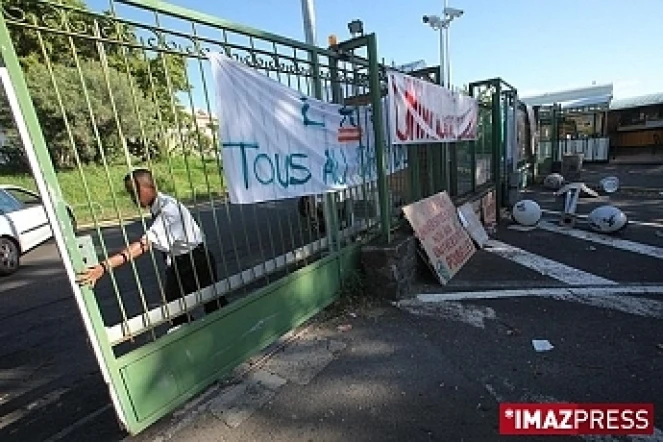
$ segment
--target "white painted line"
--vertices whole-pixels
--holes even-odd
[[[659,319],[663,319],[663,302],[653,300],[648,298],[624,296],[606,295],[598,292],[591,294],[575,294],[552,296],[552,299],[568,302],[574,302],[599,308],[618,311],[628,314],[642,317]]]
[[[497,290],[468,291],[464,292],[440,293],[429,293],[417,295],[416,299],[422,302],[428,302],[433,303],[437,302],[471,300],[492,299],[524,297],[536,297],[573,295],[586,296],[598,295],[613,296],[627,295],[654,296],[663,296],[663,285],[636,285],[634,286],[587,287],[560,287],[529,289]]]
[[[630,287],[601,287],[571,288],[548,288],[528,290],[512,290],[469,292],[461,292],[445,294],[419,294],[415,300],[405,300],[395,303],[399,307],[416,314],[420,311],[426,310],[422,304],[440,305],[445,306],[452,305],[462,300],[492,299],[526,297],[543,297],[566,302],[574,302],[595,307],[614,310],[633,315],[650,318],[663,319],[663,302],[643,297],[634,297],[628,295],[652,295],[663,296],[663,286],[634,286]],[[448,315],[438,314],[438,316],[453,319]],[[414,308],[418,302],[420,305],[418,309]]]
[[[538,227],[544,230],[569,236],[579,239],[585,240],[627,251],[636,253],[652,257],[659,259],[663,259],[663,248],[640,243],[591,232],[574,229],[566,229],[556,225],[546,222],[540,222]]]
[[[651,222],[646,222],[628,219],[628,223],[640,226],[660,228],[663,228],[663,224],[659,223]],[[543,213],[553,215],[557,215],[561,216],[563,212],[551,210],[543,209],[542,210]],[[576,214],[576,217],[583,220],[588,218],[588,215]]]
[[[558,262],[535,254],[496,240],[489,240],[484,250],[512,261],[538,272],[543,275],[553,278],[570,285],[616,285],[616,282],[594,275]]]

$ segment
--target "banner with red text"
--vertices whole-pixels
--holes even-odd
[[[455,92],[441,86],[400,73],[391,71],[388,75],[388,94],[391,135],[392,142],[396,144],[414,144],[436,142],[470,140],[476,139],[478,119],[478,104],[474,98]]]

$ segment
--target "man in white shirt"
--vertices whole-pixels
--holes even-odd
[[[166,300],[170,302],[213,284],[218,280],[215,259],[204,243],[204,235],[187,208],[172,197],[158,192],[151,172],[146,169],[136,169],[125,176],[124,180],[125,188],[134,202],[144,208],[149,208],[152,215],[153,222],[141,239],[132,243],[128,247],[80,275],[77,281],[82,284],[94,285],[105,273],[140,256],[152,248],[162,252],[166,260],[166,281],[164,289]],[[210,313],[227,304],[226,298],[222,296],[214,300],[207,302],[204,306],[205,313]],[[171,319],[173,326],[177,327],[188,322],[187,314],[183,314]]]

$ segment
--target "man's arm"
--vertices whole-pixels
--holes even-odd
[[[90,268],[78,275],[77,282],[83,285],[89,285],[93,287],[100,278],[111,269],[118,267],[128,262],[129,260],[137,258],[146,252],[150,247],[150,243],[145,236],[138,241],[133,242],[119,253],[111,256],[106,260],[95,266]]]
[[[142,237],[139,241],[135,241],[118,253],[109,257],[109,258],[100,264],[106,272],[110,269],[118,267],[128,262],[133,259],[136,259],[149,250],[150,245],[146,237]]]

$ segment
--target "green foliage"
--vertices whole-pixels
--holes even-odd
[[[89,165],[77,170],[66,170],[58,173],[58,179],[64,198],[73,208],[79,225],[83,225],[92,222],[93,214],[90,210],[91,205],[98,221],[118,219],[118,211],[124,219],[137,216],[137,210],[125,193],[122,181],[127,171],[126,165],[117,165],[106,168],[102,166]],[[136,164],[136,166],[150,167],[155,175],[159,190],[175,196],[184,201],[207,201],[211,198],[217,198],[225,194],[225,189],[216,158],[207,159],[174,157],[167,161],[163,160],[151,163]],[[12,184],[35,190],[37,189],[31,173],[6,173],[0,173],[0,184]],[[89,190],[90,200],[83,184],[83,180]]]
[[[70,34],[31,29],[13,24],[10,28],[13,43],[24,71],[28,85],[56,170],[75,167],[76,152],[82,164],[101,163],[103,156],[112,162],[125,159],[125,148],[138,162],[163,155],[168,147],[163,134],[176,129],[175,120],[185,114],[176,94],[188,90],[185,57],[173,54],[156,54],[131,45],[139,43],[136,28],[111,19],[109,15],[92,14],[82,0],[58,0],[62,7],[31,0],[0,0],[7,13],[15,17],[23,17],[25,22],[66,31]],[[0,110],[0,127],[8,128],[14,125],[4,105]],[[106,39],[103,44],[93,37],[100,35]],[[63,100],[58,102],[56,88]],[[120,40],[127,43],[110,43]],[[47,68],[52,65],[52,75]]]
[[[30,65],[26,70],[28,85],[35,106],[56,168],[61,169],[75,165],[74,152],[71,147],[73,142],[82,163],[102,163],[102,153],[111,159],[123,156],[123,141],[134,140],[133,144],[142,145],[141,139],[154,140],[159,131],[156,119],[156,108],[153,102],[145,97],[142,92],[125,86],[128,80],[126,75],[111,68],[104,70],[100,64],[88,61],[80,62],[80,69],[59,64],[53,65],[53,76],[43,64]],[[56,91],[56,87],[60,94],[67,116],[66,122],[63,117]],[[112,91],[112,103],[109,91]]]

